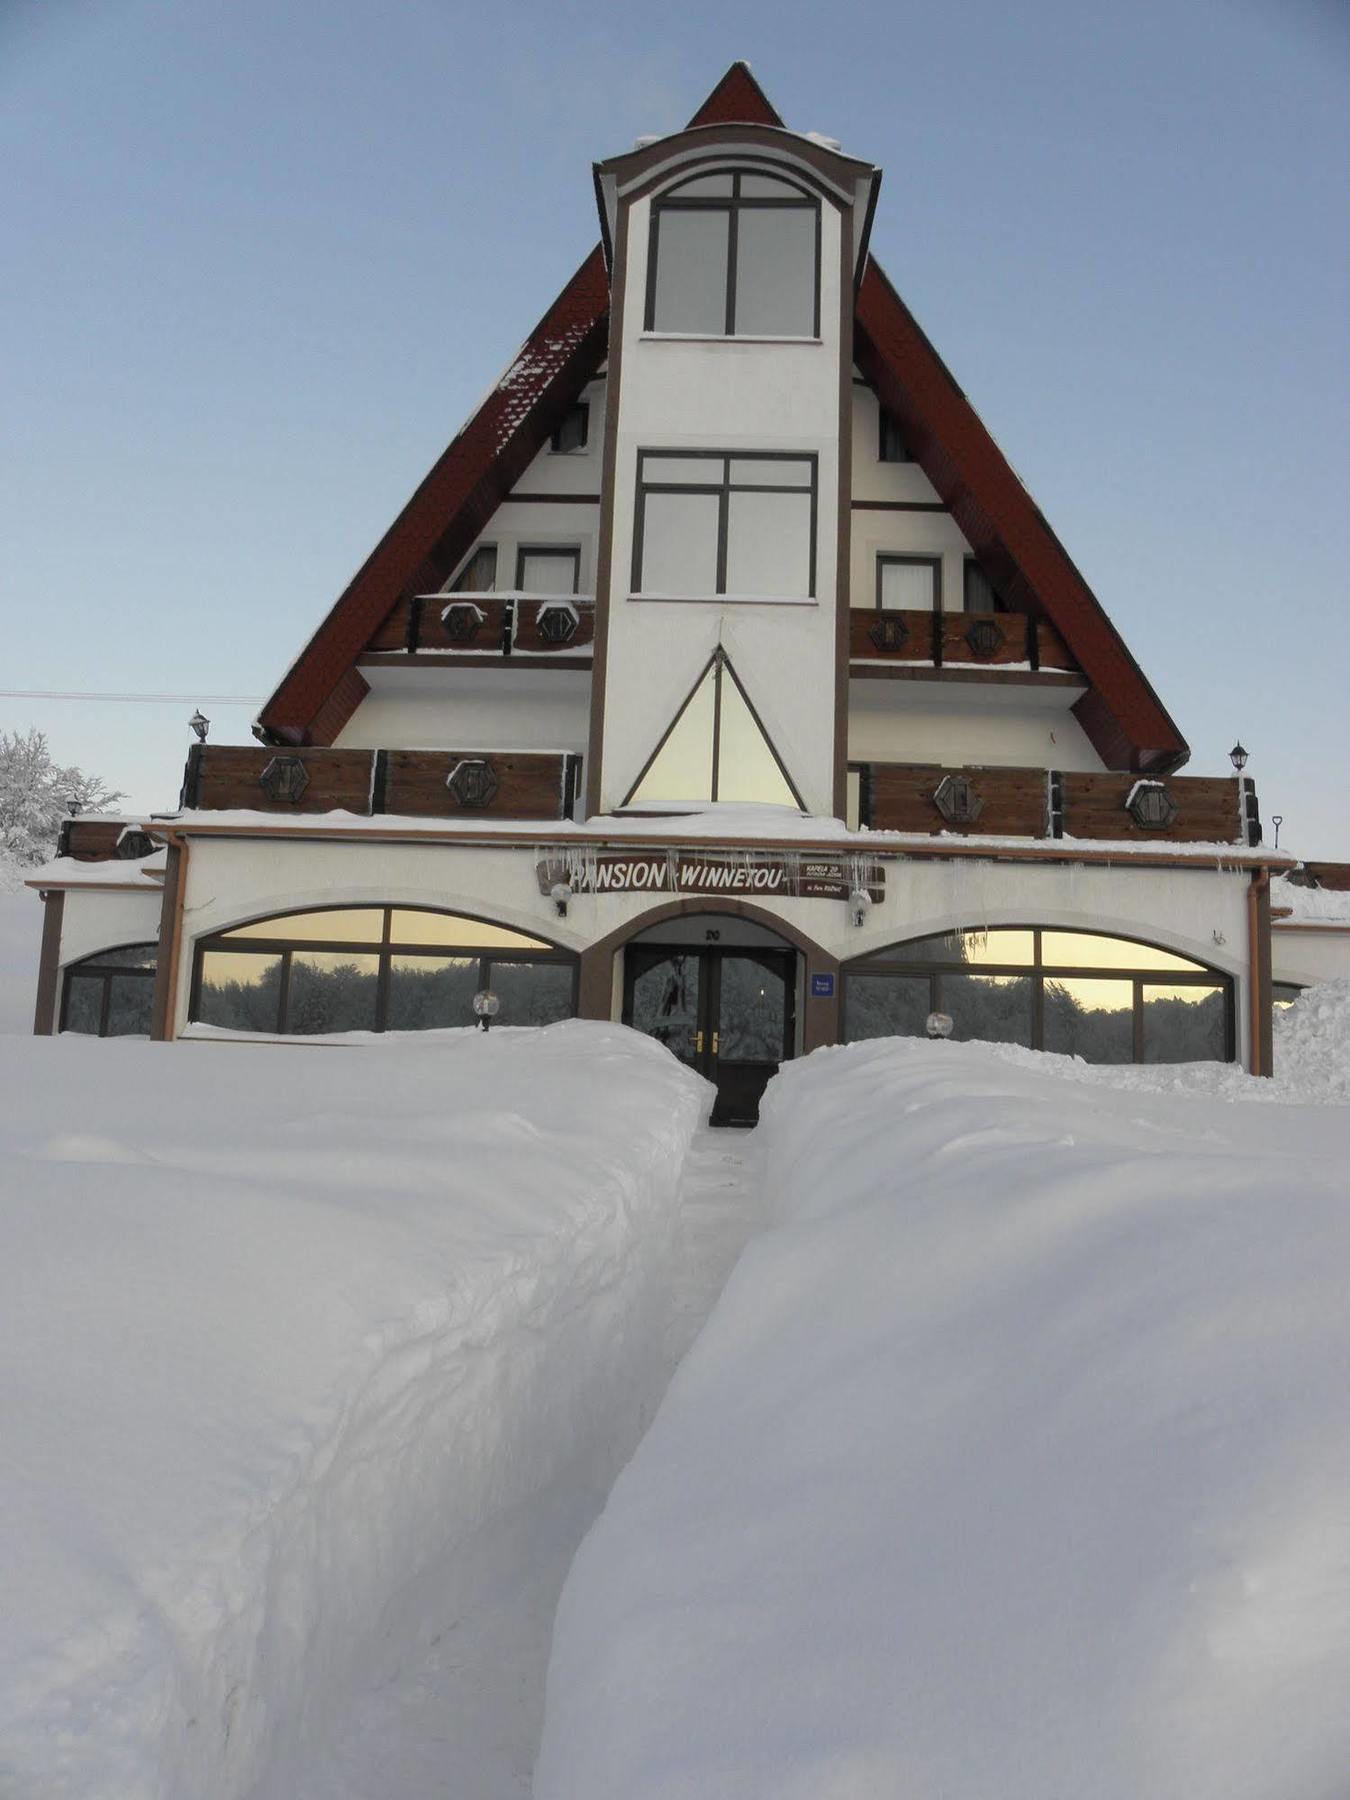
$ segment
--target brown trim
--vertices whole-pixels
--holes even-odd
[[[529,493],[511,492],[506,495],[500,504],[502,507],[515,504],[578,504],[599,505],[602,497],[598,494],[562,493]]]
[[[687,129],[706,125],[739,122],[758,123],[782,127],[784,122],[767,98],[744,59],[732,63],[694,113]]]
[[[908,512],[946,514],[948,509],[941,501],[933,502],[887,501],[853,498],[850,502],[850,510],[855,511]]]
[[[903,665],[854,658],[850,666],[850,678],[922,681],[943,681],[971,685],[1005,685],[1015,689],[1030,686],[1085,688],[1087,684],[1084,676],[1069,671],[1009,670],[1002,672],[995,668]]]
[[[566,669],[589,671],[593,666],[591,656],[545,652],[525,652],[515,649],[509,658],[502,656],[500,649],[479,652],[393,651],[368,653],[358,658],[358,666],[371,669],[405,669],[411,667],[434,667],[457,672],[467,670],[500,670],[513,674],[532,669]]]
[[[618,421],[621,397],[622,346],[628,272],[629,204],[620,200],[618,207],[610,297],[607,363],[608,374],[601,470],[601,495],[595,580],[595,601],[585,814],[588,818],[600,812],[611,587],[613,578],[613,550]]]
[[[851,586],[852,520],[850,503],[852,480],[853,399],[852,389],[854,292],[851,235],[845,228],[851,216],[837,213],[840,240],[839,273],[839,401],[837,447],[838,465],[836,528],[835,615],[835,698],[832,813],[841,820],[846,820],[848,783],[848,700]]]
[[[803,1022],[803,1055],[818,1047],[839,1042],[840,960],[791,922],[761,906],[741,899],[693,896],[665,902],[620,925],[583,951],[579,996],[579,1016],[604,1019],[612,1018],[614,983],[614,956],[632,937],[670,919],[689,915],[720,914],[742,917],[768,928],[793,946],[805,958],[806,970]],[[812,998],[810,976],[816,973],[834,974],[833,996]]]
[[[596,163],[597,175],[613,177],[617,187],[627,190],[619,199],[635,197],[637,184],[661,179],[661,172],[668,169],[671,181],[695,175],[711,157],[724,157],[726,149],[776,147],[787,153],[798,179],[805,179],[803,167],[829,186],[832,200],[847,205],[852,210],[858,180],[868,177],[876,179],[875,165],[827,148],[778,125],[747,122],[698,125],[668,135],[638,149]],[[683,152],[705,150],[705,155],[684,156]]]
[[[1297,932],[1343,934],[1350,933],[1350,921],[1340,922],[1308,922],[1296,921],[1288,917],[1279,917],[1281,909],[1272,908],[1272,929],[1284,932]]]
[[[159,932],[159,948],[151,1022],[151,1036],[154,1041],[172,1041],[175,1035],[176,998],[178,989],[178,970],[181,959],[183,911],[189,850],[186,841],[171,841],[168,848]]]
[[[1249,1071],[1253,1076],[1273,1076],[1273,1012],[1270,897],[1270,869],[1263,868],[1252,873],[1248,891],[1248,980],[1250,1035]]]
[[[60,969],[60,954],[65,894],[65,889],[52,889],[40,893],[45,907],[39,961],[33,1031],[35,1035],[50,1035],[54,1034]]]

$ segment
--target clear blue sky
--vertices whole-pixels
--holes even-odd
[[[807,7],[743,0],[615,7],[537,0],[485,7],[412,0],[0,0],[0,598],[4,627],[0,687],[264,695],[597,234],[589,163],[683,122],[730,60],[745,57],[791,126],[827,132],[885,169],[873,247],[1084,571],[1193,744],[1193,772],[1223,772],[1235,736],[1248,743],[1266,814],[1284,814],[1283,841],[1306,854],[1350,857],[1350,387],[1345,336],[1350,315],[1350,9],[1345,0],[903,0]],[[60,760],[84,762],[149,806],[175,801],[190,707],[0,700],[0,724],[44,726]],[[250,708],[212,705],[215,740],[246,741]]]

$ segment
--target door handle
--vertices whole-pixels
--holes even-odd
[[[712,1035],[712,1052],[715,1057],[719,1054],[719,1032],[715,1030]]]
[[[696,1054],[702,1054],[704,1049],[704,1033],[701,1029],[696,1032],[695,1044]]]

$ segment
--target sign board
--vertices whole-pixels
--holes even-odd
[[[812,973],[810,977],[810,993],[812,998],[826,998],[833,997],[835,990],[835,977],[833,973]]]
[[[860,866],[854,859],[789,852],[676,851],[657,848],[649,852],[606,852],[545,857],[536,864],[540,892],[547,896],[555,884],[565,881],[575,894],[660,893],[691,896],[804,897],[846,900],[862,878],[873,900],[884,897],[884,870],[875,862]]]

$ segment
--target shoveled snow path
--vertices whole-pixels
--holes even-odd
[[[475,1594],[426,1655],[359,1700],[325,1755],[303,1766],[274,1769],[253,1800],[427,1800],[440,1794],[462,1800],[527,1800],[542,1721],[545,1683],[556,1603],[576,1549],[601,1509],[619,1469],[576,1467],[522,1510],[502,1520],[484,1550]],[[667,1341],[666,1382],[702,1328],[745,1242],[761,1220],[760,1149],[755,1133],[706,1128],[694,1137],[682,1173]]]

